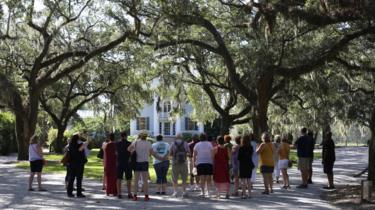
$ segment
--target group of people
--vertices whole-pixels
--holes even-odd
[[[156,136],[156,142],[152,144],[147,138],[147,132],[141,132],[135,141],[128,141],[126,132],[121,132],[121,139],[116,142],[114,133],[109,134],[107,141],[103,143],[99,157],[103,159],[104,172],[103,177],[103,189],[108,196],[116,196],[122,199],[122,179],[126,179],[128,198],[137,201],[139,191],[143,192],[145,201],[149,200],[149,162],[151,155],[153,165],[156,175],[156,194],[165,195],[168,181],[166,176],[171,165],[173,192],[172,196],[188,197],[187,188],[188,179],[190,176],[190,190],[201,190],[200,197],[209,197],[211,192],[212,178],[216,189],[216,195],[218,199],[223,193],[228,200],[231,196],[240,196],[244,199],[251,197],[251,193],[256,177],[258,166],[263,178],[264,188],[263,194],[273,193],[273,181],[279,182],[279,175],[281,171],[283,184],[282,189],[289,189],[290,185],[288,173],[288,169],[292,163],[289,157],[291,147],[296,147],[298,159],[298,168],[301,172],[302,184],[296,188],[307,188],[312,182],[312,165],[315,142],[312,133],[305,128],[301,128],[301,135],[292,146],[288,140],[287,136],[272,136],[268,133],[263,133],[261,137],[262,142],[258,142],[253,134],[234,137],[235,144],[232,143],[232,137],[228,135],[218,137],[214,139],[202,134],[193,136],[189,143],[183,140],[181,135],[177,135],[174,141],[170,144],[164,141],[162,135]],[[88,155],[87,142],[81,141],[79,135],[73,135],[66,148],[69,158],[66,164],[67,171],[66,182],[67,196],[73,197],[73,184],[76,179],[77,197],[85,197],[82,193],[82,182],[84,167]],[[327,175],[329,184],[325,188],[334,189],[333,178],[333,167],[335,159],[335,145],[329,132],[322,143],[323,149],[322,159],[324,171]],[[38,160],[44,158],[41,150],[33,139],[29,147],[31,171],[29,186],[29,190],[32,190],[32,181],[35,173],[38,173],[39,190],[44,190],[41,186],[40,176],[43,166]],[[234,184],[232,193],[230,192],[231,180]],[[178,183],[179,178],[182,182],[180,191]]]

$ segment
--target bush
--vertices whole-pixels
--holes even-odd
[[[58,132],[57,129],[53,128],[50,128],[48,132],[48,144],[50,151],[51,153],[51,151],[55,151],[56,144],[57,132]]]
[[[182,139],[187,142],[189,142],[192,138],[193,135],[190,133],[182,133]]]
[[[0,112],[0,154],[2,155],[6,155],[12,152],[17,152],[17,145],[15,131],[15,119],[13,114],[9,112]]]

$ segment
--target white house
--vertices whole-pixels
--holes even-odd
[[[162,135],[166,137],[173,137],[180,133],[185,133],[196,134],[204,132],[204,127],[203,123],[198,122],[191,120],[190,115],[193,111],[193,107],[189,104],[186,103],[182,105],[183,109],[181,116],[172,116],[171,113],[172,109],[175,104],[173,101],[166,99],[160,99],[155,93],[154,99],[152,104],[148,104],[140,111],[140,115],[135,118],[137,119],[132,119],[130,123],[130,135],[138,135],[140,131],[144,130],[148,131],[150,136]]]

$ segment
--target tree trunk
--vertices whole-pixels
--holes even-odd
[[[29,127],[28,126],[27,119],[25,119],[22,113],[15,113],[16,132],[16,136],[18,149],[18,160],[28,160],[28,150],[29,140],[31,136]]]
[[[267,72],[261,76],[258,82],[257,88],[257,92],[258,94],[257,99],[256,120],[256,124],[257,130],[254,130],[254,132],[259,138],[263,132],[267,132],[269,128],[268,125],[268,108],[270,100],[272,93],[273,78],[273,74],[271,72]]]
[[[231,125],[232,124],[230,120],[226,118],[220,118],[220,135],[223,136],[229,134],[230,129]]]
[[[59,154],[63,152],[64,142],[64,133],[66,129],[66,126],[62,125],[57,127],[58,132],[57,130],[57,136],[55,140],[54,151]]]
[[[369,148],[368,146],[369,153],[368,158],[369,156],[368,165],[368,180],[375,181],[375,110],[372,111],[372,116],[369,123],[371,132],[371,138],[369,142]]]

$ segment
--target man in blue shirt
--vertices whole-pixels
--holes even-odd
[[[305,127],[301,129],[301,136],[297,139],[295,143],[295,147],[297,148],[298,164],[298,168],[301,172],[302,184],[296,187],[299,188],[307,188],[308,184],[309,172],[311,165],[311,153],[313,141],[312,140],[307,134],[307,130]]]

